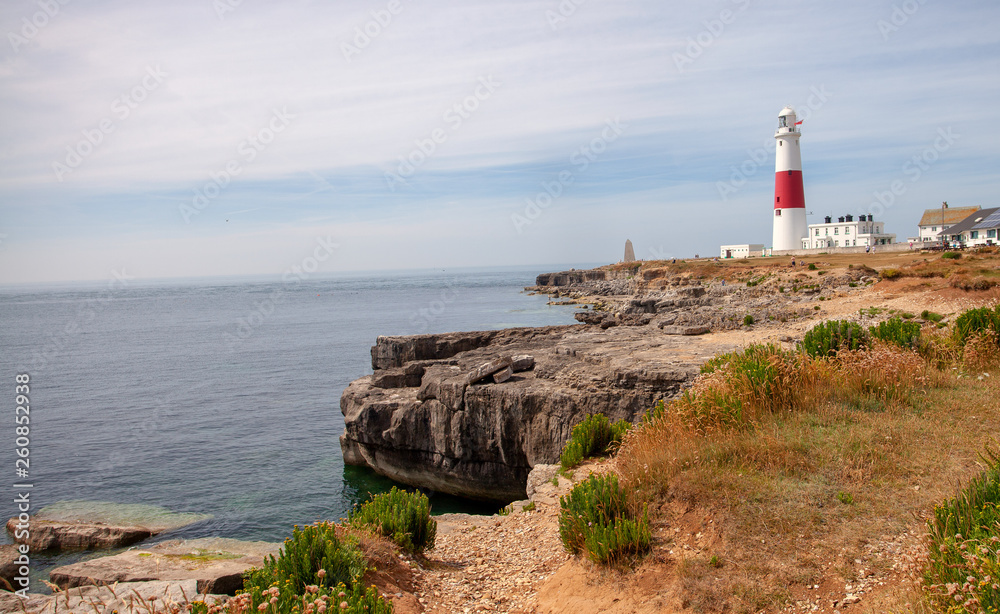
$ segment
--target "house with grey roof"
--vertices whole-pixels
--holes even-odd
[[[958,223],[939,233],[941,239],[948,242],[960,242],[968,246],[991,245],[1000,244],[998,240],[998,232],[1000,232],[1000,208],[990,208],[986,209],[979,209]]]

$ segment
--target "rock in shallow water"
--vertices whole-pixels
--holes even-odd
[[[109,548],[129,545],[171,529],[179,528],[211,518],[210,515],[173,512],[159,506],[91,501],[63,501],[45,507],[31,518],[28,539],[14,539],[20,543],[27,543],[32,550]],[[16,537],[19,520],[13,517],[7,523],[7,531]]]

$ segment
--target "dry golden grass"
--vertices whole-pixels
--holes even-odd
[[[923,515],[977,470],[976,457],[990,438],[1000,436],[1000,409],[996,403],[999,360],[995,344],[991,354],[985,343],[975,354],[976,371],[970,375],[970,358],[942,372],[914,352],[883,344],[864,352],[842,353],[839,361],[771,356],[774,389],[767,399],[751,388],[749,379],[720,370],[700,378],[689,395],[666,407],[662,415],[629,433],[615,462],[624,480],[653,503],[654,522],[669,522],[672,501],[715,513],[719,538],[706,553],[682,553],[674,573],[691,611],[754,612],[779,608],[807,585],[822,584],[836,591],[857,580],[856,558],[880,573],[900,573],[913,580],[919,565],[909,560],[893,571],[890,560],[869,555],[890,536],[923,532]],[[898,595],[882,595],[874,612],[923,612],[919,593],[905,589]],[[745,411],[738,421],[724,402],[721,417],[709,414],[708,403],[736,397]]]
[[[986,291],[1000,283],[1000,249],[993,247],[964,251],[960,260],[942,258],[942,252],[907,251],[903,252],[881,252],[874,254],[818,254],[794,257],[799,266],[790,268],[792,257],[784,256],[721,260],[717,261],[712,258],[642,261],[614,264],[603,268],[630,276],[635,276],[647,283],[660,279],[675,277],[704,280],[725,280],[729,282],[745,282],[767,275],[781,283],[820,277],[820,273],[840,273],[850,268],[866,268],[871,274],[888,269],[895,269],[899,274],[892,283],[903,284],[903,278],[922,279],[928,285],[923,289],[954,288],[967,292]],[[811,271],[801,268],[816,265],[819,270]]]

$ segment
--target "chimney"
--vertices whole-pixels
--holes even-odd
[[[839,223],[843,223],[845,220],[846,219],[842,216],[837,218]]]
[[[867,217],[867,221],[871,222],[872,220],[873,222],[873,216],[872,214],[868,214]]]
[[[853,215],[848,214],[848,215],[845,216],[847,222],[852,222],[853,220]]]
[[[831,216],[827,216],[824,218],[826,223],[828,224],[832,222],[832,218]]]

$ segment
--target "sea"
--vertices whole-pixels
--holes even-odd
[[[523,292],[541,272],[593,266],[579,264],[493,269],[358,273],[287,281],[271,278],[211,278],[176,280],[128,280],[0,287],[0,396],[7,396],[0,426],[0,458],[8,479],[0,482],[0,514],[4,520],[18,515],[15,491],[29,492],[31,513],[47,506],[81,501],[150,506],[205,516],[197,523],[163,534],[160,539],[220,536],[248,540],[282,541],[295,525],[346,517],[351,506],[392,487],[394,483],[368,470],[344,466],[338,439],[345,428],[338,400],[349,382],[372,372],[370,350],[378,335],[400,335],[574,323],[574,307],[547,305],[548,297]],[[497,508],[430,492],[433,512],[493,513]],[[15,406],[30,401],[28,438],[17,441]],[[42,556],[32,574],[74,559],[74,555]],[[17,449],[28,448],[27,475],[16,475]],[[30,377],[28,399],[16,399],[17,375]]]

